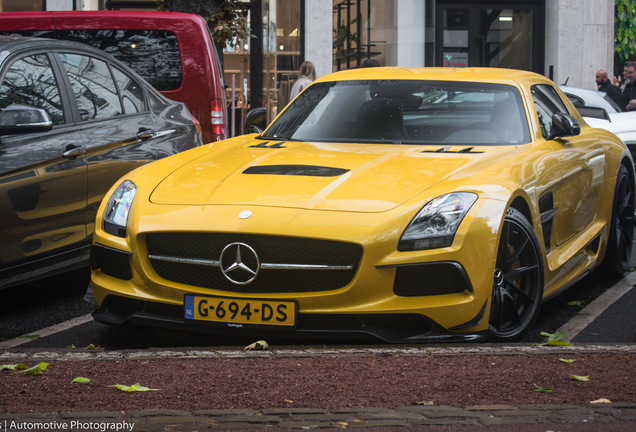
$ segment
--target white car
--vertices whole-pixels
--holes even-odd
[[[604,119],[585,117],[584,118],[587,124],[593,127],[605,129],[617,135],[626,145],[630,151],[633,157],[636,156],[636,111],[627,112],[609,113],[609,121]]]

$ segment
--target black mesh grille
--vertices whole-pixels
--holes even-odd
[[[285,237],[255,235],[215,233],[150,233],[145,237],[149,255],[163,255],[173,257],[218,260],[224,247],[233,242],[241,242],[247,244],[256,251],[261,263],[284,264],[301,264],[353,266],[352,270],[284,270],[262,269],[254,281],[246,285],[236,285],[227,280],[222,274],[219,268],[200,265],[151,260],[154,270],[163,278],[171,281],[194,286],[241,293],[285,293],[327,291],[344,287],[353,279],[362,255],[362,247],[354,244],[321,240]]]

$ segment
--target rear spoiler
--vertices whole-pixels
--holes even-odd
[[[584,117],[588,117],[600,119],[605,120],[611,122],[611,119],[608,113],[604,108],[596,107],[582,106],[578,106],[580,107],[576,107],[580,114]]]

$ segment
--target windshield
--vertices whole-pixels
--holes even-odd
[[[297,97],[265,132],[260,138],[267,139],[333,142],[387,143],[402,144],[435,144],[508,145],[529,143],[530,137],[520,95],[516,88],[508,85],[475,83],[403,80],[366,80],[362,81],[343,81],[313,84]]]

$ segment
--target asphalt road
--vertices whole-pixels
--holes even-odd
[[[87,269],[0,291],[0,342],[24,335],[37,335],[39,330],[92,312],[93,308],[82,299],[89,281],[89,273]],[[115,329],[91,321],[46,337],[36,338],[20,346],[24,348],[65,348],[71,345],[81,349],[91,344],[108,349],[137,349],[157,347],[244,346],[256,340],[253,336],[240,339],[215,337],[198,334],[185,334],[181,332],[140,328]],[[608,280],[594,272],[568,290],[543,304],[540,314],[532,329],[522,342],[527,343],[539,343],[545,340],[538,335],[542,332],[553,333],[615,284],[618,280]],[[613,304],[573,339],[574,343],[635,343],[636,323],[636,289],[633,289]],[[316,340],[283,340],[269,342],[287,345],[292,344],[369,344],[369,340],[337,340],[325,338]],[[632,266],[636,266],[636,250],[632,256]],[[582,306],[567,304],[574,301],[581,302]]]

